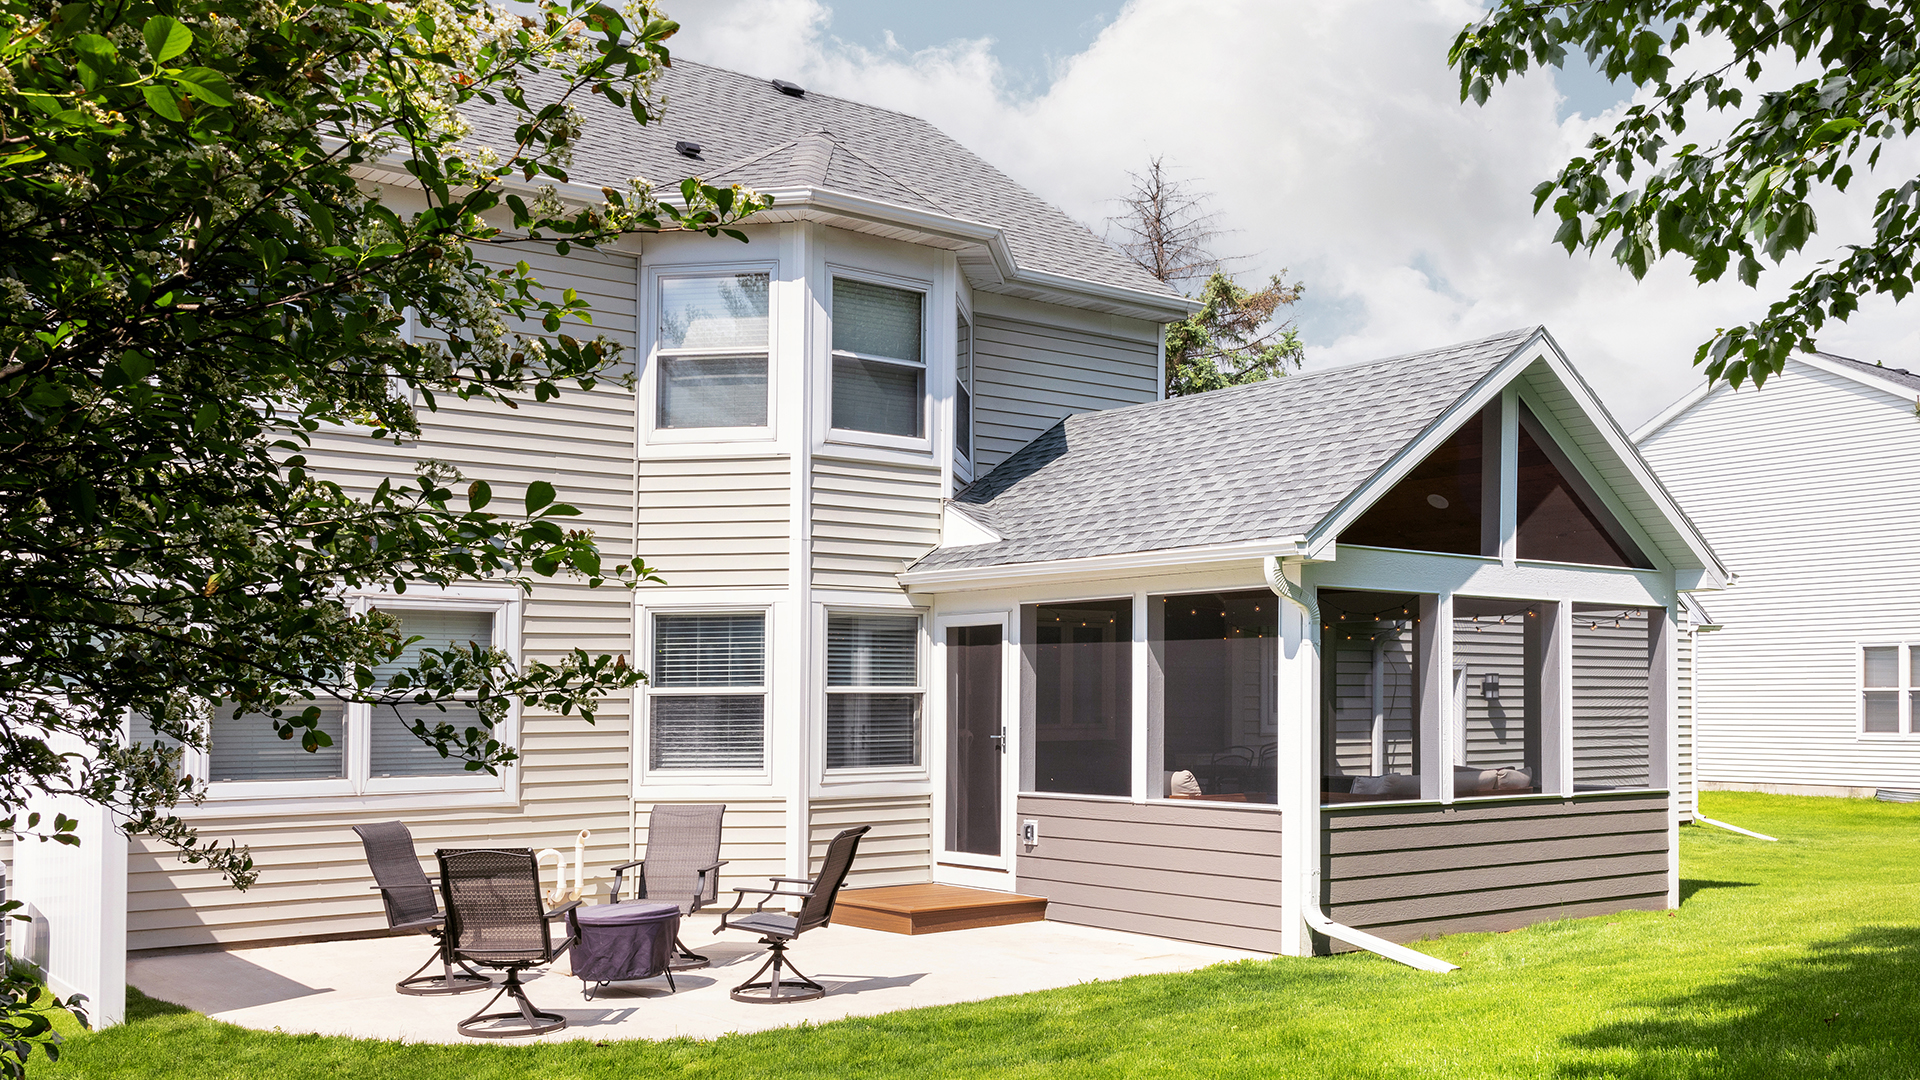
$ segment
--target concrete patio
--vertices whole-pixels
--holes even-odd
[[[795,963],[830,991],[822,1000],[777,1006],[734,1002],[726,993],[764,960],[765,948],[743,933],[709,934],[718,917],[694,916],[684,925],[683,938],[713,960],[712,967],[677,974],[678,992],[670,995],[664,979],[600,987],[589,1001],[563,958],[550,970],[527,977],[528,993],[538,1008],[567,1016],[570,1027],[537,1040],[704,1038],[968,1001],[1142,974],[1188,971],[1220,962],[1264,958],[1264,954],[1054,922],[1041,922],[908,936],[837,925],[807,933],[791,950]],[[400,996],[392,988],[431,948],[426,938],[414,936],[136,957],[129,961],[127,981],[147,994],[244,1027],[419,1042],[467,1043],[454,1025],[482,1005],[488,992],[446,997]]]

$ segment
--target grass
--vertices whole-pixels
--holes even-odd
[[[1243,963],[717,1040],[446,1047],[254,1032],[134,993],[126,1026],[72,1038],[59,1066],[34,1068],[36,1078],[150,1078],[543,1080],[567,1078],[1044,1077],[1445,1077],[1642,1078],[1920,1077],[1920,805],[1709,792],[1704,812],[1782,838],[1773,845],[1702,826],[1682,829],[1682,909],[1563,921],[1503,934],[1456,934],[1422,946],[1464,966],[1446,977],[1421,973],[1365,955]]]

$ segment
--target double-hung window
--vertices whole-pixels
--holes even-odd
[[[918,766],[921,762],[919,734],[923,695],[919,657],[920,619],[916,616],[845,613],[828,614],[827,643],[827,682],[826,768],[835,769]]]
[[[1920,734],[1920,646],[1897,645],[1869,645],[1861,647],[1861,733],[1871,735]]]
[[[833,279],[831,427],[838,430],[918,439],[925,437],[926,368],[923,349],[925,293],[854,279],[837,277]]]
[[[971,480],[974,474],[973,423],[973,341],[972,328],[964,312],[956,316],[956,349],[954,403],[954,434],[955,466],[963,480]]]
[[[763,768],[768,691],[765,612],[657,613],[653,616],[653,657],[649,694],[648,766],[651,771],[690,770],[717,771],[757,770]]]
[[[763,272],[670,276],[659,278],[655,429],[766,429],[769,413],[769,274]]]
[[[282,719],[298,717],[311,706],[319,710],[318,729],[331,744],[308,752],[297,738],[281,739],[268,715],[240,711],[230,702],[215,703],[208,713],[206,750],[188,750],[183,766],[187,774],[209,780],[213,798],[380,794],[427,791],[500,789],[502,776],[465,769],[465,758],[442,754],[412,732],[414,723],[432,729],[446,723],[461,733],[480,722],[471,704],[473,695],[458,695],[437,705],[412,703],[408,688],[391,686],[397,673],[421,665],[425,650],[510,649],[509,602],[480,599],[440,600],[410,597],[372,599],[371,606],[397,619],[399,636],[413,640],[394,661],[375,667],[372,693],[388,699],[383,703],[345,703],[333,698],[294,701],[281,708]],[[516,741],[515,717],[509,714],[492,735],[510,746]]]

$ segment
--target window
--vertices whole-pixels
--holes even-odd
[[[653,649],[649,702],[648,762],[651,770],[729,770],[760,769],[764,764],[765,722],[767,698],[765,616],[764,612],[712,614],[655,614],[653,621]]]
[[[656,429],[747,428],[768,426],[769,277],[765,272],[663,277],[659,282]]]
[[[1149,604],[1151,652],[1159,675],[1158,712],[1162,770],[1160,796],[1221,801],[1275,803],[1277,798],[1277,722],[1278,600],[1270,590],[1197,594],[1153,598]]]
[[[1465,423],[1340,535],[1338,543],[1474,555],[1495,555],[1492,531],[1484,527],[1486,478],[1486,431],[1499,432],[1497,403]]]
[[[1033,633],[1028,636],[1034,685],[1033,722],[1026,726],[1032,738],[1033,791],[1128,796],[1132,790],[1131,599],[1117,599],[1032,607]]]
[[[1572,615],[1573,763],[1575,791],[1650,787],[1650,682],[1652,617],[1648,609],[1575,604]]]
[[[1353,591],[1324,591],[1318,594],[1321,616],[1323,803],[1416,799],[1421,797],[1419,674],[1423,660],[1418,650],[1419,596]]]
[[[1866,734],[1920,734],[1920,645],[1868,645],[1861,648],[1861,731]]]
[[[849,278],[833,279],[831,428],[843,430],[913,438],[925,436],[925,367],[922,348],[924,294]]]
[[[971,326],[963,313],[956,316],[956,364],[954,406],[954,438],[956,462],[966,477],[971,478],[974,459],[972,401],[973,377],[973,352]]]
[[[912,767],[920,764],[919,734],[922,696],[919,659],[920,619],[916,616],[829,613],[827,631],[827,680],[826,768],[833,769],[880,767]]]
[[[1538,423],[1523,406],[1519,433],[1517,491],[1516,555],[1522,559],[1569,562],[1622,567],[1652,568],[1650,563],[1635,548],[1620,525],[1584,483],[1543,429],[1536,434]]]
[[[275,732],[273,719],[261,713],[236,713],[233,704],[217,704],[208,715],[207,752],[189,751],[184,771],[218,785],[214,794],[243,797],[289,794],[357,794],[429,790],[498,788],[502,777],[465,769],[465,758],[442,755],[412,732],[414,722],[433,728],[446,723],[461,731],[479,722],[466,695],[438,704],[411,704],[401,689],[390,704],[347,703],[326,699],[292,702],[281,709],[283,719],[298,716],[309,707],[319,707],[319,727],[332,744],[307,753],[297,739],[283,740]],[[416,638],[395,661],[375,668],[374,694],[389,689],[394,675],[420,664],[425,649],[506,648],[508,603],[479,600],[432,601],[410,598],[372,600],[373,607],[398,619],[401,638]],[[511,745],[515,737],[511,718],[495,731],[495,737]]]
[[[1454,674],[1458,729],[1453,776],[1455,797],[1522,794],[1539,790],[1543,685],[1550,605],[1523,601],[1456,598],[1454,604]]]

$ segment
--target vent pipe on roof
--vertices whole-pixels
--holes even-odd
[[[787,96],[798,98],[803,98],[806,93],[805,88],[786,80],[774,79],[772,84],[779,92]]]
[[[676,141],[674,150],[683,156],[696,159],[701,154],[702,148],[700,143],[688,141]]]
[[[1458,969],[1456,965],[1331,920],[1320,908],[1321,871],[1316,867],[1306,877],[1300,908],[1303,919],[1313,931],[1420,970],[1443,973]],[[1281,558],[1263,559],[1266,582],[1275,594],[1299,608],[1305,620],[1305,642],[1312,651],[1310,670],[1317,670],[1320,650],[1320,612],[1316,599],[1303,587],[1287,579]],[[1322,828],[1320,800],[1317,791],[1309,793],[1309,814],[1314,836],[1318,837]],[[1314,743],[1318,742],[1317,722],[1308,721],[1316,725],[1307,733]],[[1316,747],[1307,760],[1319,761]],[[1308,717],[1317,717],[1318,709],[1309,709]]]

